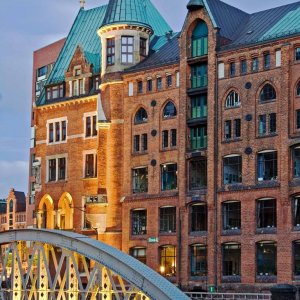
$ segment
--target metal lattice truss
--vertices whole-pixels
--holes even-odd
[[[0,278],[0,300],[8,299],[41,300],[47,299],[70,300],[84,299],[97,300],[139,300],[190,299],[172,284],[148,267],[122,252],[105,244],[87,237],[69,232],[42,230],[27,230],[23,230],[0,233],[1,255]]]

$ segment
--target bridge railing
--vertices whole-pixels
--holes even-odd
[[[271,300],[271,294],[263,294],[243,293],[212,293],[192,292],[186,292],[185,294],[193,300],[224,300],[222,299],[231,300]]]

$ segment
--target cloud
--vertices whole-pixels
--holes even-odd
[[[28,181],[27,183],[28,175],[28,162],[26,161],[10,161],[0,160],[0,171],[1,169],[0,178],[0,198],[6,198],[9,192],[10,188],[15,188],[16,190],[23,191],[27,194],[27,187]]]

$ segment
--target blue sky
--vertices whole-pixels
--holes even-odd
[[[1,0],[0,15],[0,38],[1,42],[0,53],[0,198],[7,198],[10,187],[27,192],[30,128],[30,114],[32,67],[32,55],[33,51],[66,36],[79,9],[79,0]],[[180,31],[186,14],[186,5],[189,0],[152,0],[159,10],[175,31]],[[287,0],[223,0],[227,3],[249,12],[253,12],[294,2]],[[86,7],[90,8],[108,3],[108,0],[86,0]]]

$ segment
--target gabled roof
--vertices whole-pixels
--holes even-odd
[[[108,5],[102,26],[113,24],[122,23],[134,25],[140,25],[145,26],[151,28],[148,17],[147,12],[147,6],[145,0],[110,0]]]
[[[80,46],[84,53],[86,60],[93,65],[93,74],[100,74],[101,64],[101,42],[99,36],[97,35],[97,31],[104,23],[104,19],[110,15],[112,19],[117,19],[121,20],[123,17],[123,4],[117,9],[116,6],[115,14],[107,13],[108,9],[108,5],[104,5],[93,9],[88,10],[80,9],[57,60],[51,73],[47,81],[46,85],[56,84],[64,81],[65,79],[64,73],[68,68],[71,61],[78,45]],[[109,2],[110,5],[123,3],[138,3],[138,1],[143,4],[143,12],[139,12],[140,16],[136,17],[137,12],[137,8],[130,7],[130,14],[125,14],[126,18],[132,17],[134,20],[147,21],[154,32],[151,38],[151,51],[160,49],[166,41],[166,39],[159,38],[167,32],[171,31],[171,28],[152,3],[151,0],[114,0]],[[45,94],[44,90],[37,104],[37,105],[41,105],[45,103]],[[118,17],[118,10],[122,14]]]
[[[175,33],[169,38],[165,36],[159,38],[157,43],[160,43],[160,39],[163,45],[158,51],[151,54],[148,57],[138,64],[132,67],[125,70],[125,73],[129,73],[143,70],[156,67],[173,64],[174,63],[179,63],[180,58],[179,43],[178,38],[181,33]]]

